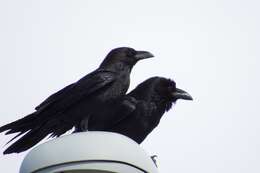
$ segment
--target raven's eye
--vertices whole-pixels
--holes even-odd
[[[172,82],[170,83],[169,83],[167,87],[169,91],[174,91],[176,88],[176,84]]]
[[[170,86],[167,88],[169,89],[167,90],[171,92],[175,90],[175,88],[176,87]]]

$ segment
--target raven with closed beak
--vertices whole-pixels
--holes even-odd
[[[89,121],[89,130],[95,130],[114,132],[122,134],[132,139],[140,144],[152,131],[159,123],[161,118],[165,112],[171,109],[172,105],[179,99],[189,100],[193,100],[191,96],[185,91],[177,88],[176,84],[173,80],[162,77],[153,77],[148,79],[140,84],[133,90],[128,94],[120,99],[118,99],[113,103],[109,104],[110,109],[106,108],[104,114],[109,116],[103,116],[102,113],[96,116],[91,117]]]
[[[130,80],[130,74],[134,65],[140,60],[153,57],[152,53],[145,51],[137,51],[132,48],[122,47],[111,50],[101,64],[98,69],[88,74],[76,82],[67,86],[66,87],[50,96],[38,106],[36,107],[36,111],[16,121],[0,127],[0,133],[7,130],[6,134],[18,133],[12,140],[22,135],[22,136],[5,150],[3,154],[17,153],[25,151],[33,146],[50,134],[53,137],[57,137],[63,134],[72,128],[82,120],[82,119],[87,120],[96,114],[97,111],[102,110],[105,105],[111,100],[117,99],[125,94],[129,86]],[[86,123],[85,126],[81,126],[81,129],[87,130],[88,128]],[[104,114],[103,116],[108,116]]]

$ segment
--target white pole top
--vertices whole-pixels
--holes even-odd
[[[158,173],[158,170],[150,157],[136,142],[125,136],[116,133],[104,132],[81,132],[57,138],[42,144],[33,149],[28,153],[23,161],[20,169],[20,173],[145,173],[143,172],[152,173]]]

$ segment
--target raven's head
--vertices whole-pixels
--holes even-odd
[[[104,60],[101,65],[101,67],[108,67],[111,65],[117,64],[117,68],[120,68],[120,66],[122,67],[127,66],[131,68],[140,60],[150,58],[154,56],[154,55],[149,52],[145,51],[138,51],[132,48],[126,47],[119,47],[121,48],[116,48],[110,51]]]
[[[154,85],[155,89],[154,87],[155,92],[156,92],[164,99],[168,101],[175,102],[179,99],[188,100],[193,100],[193,99],[190,94],[189,94],[185,91],[176,87],[176,83],[173,80],[160,77],[157,77],[155,82]]]
[[[152,99],[157,99],[157,102],[161,103],[165,108],[166,112],[167,111],[171,108],[173,102],[174,104],[178,99],[189,100],[193,100],[193,99],[190,94],[189,94],[185,91],[176,87],[176,83],[173,80],[164,78],[162,77],[154,77],[156,78],[151,78],[151,80],[154,80],[153,85],[154,85],[154,89],[153,89],[156,94],[156,97]]]
[[[137,86],[133,91],[129,93],[129,95],[134,97],[139,100],[144,100],[150,102],[154,102],[159,105],[163,106],[165,110],[169,110],[171,107],[173,102],[174,104],[178,99],[189,100],[193,100],[193,99],[190,94],[187,93],[187,92],[176,87],[176,83],[173,80],[162,77],[151,77]]]

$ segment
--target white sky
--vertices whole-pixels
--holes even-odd
[[[138,49],[151,51],[157,57],[138,63],[134,68],[131,77],[131,88],[149,77],[157,75],[172,78],[177,82],[177,86],[189,92],[194,98],[194,102],[179,101],[172,110],[164,116],[159,126],[146,140],[141,146],[149,153],[158,155],[159,169],[161,173],[173,172],[180,173],[260,173],[259,107],[260,87],[259,81],[260,33],[260,1],[252,0],[205,0],[159,1],[145,0],[141,1],[133,0],[129,1],[115,0],[104,1],[76,0],[48,0],[42,1],[22,0],[0,1],[0,78],[2,82],[0,86],[0,126],[22,117],[33,111],[34,107],[52,93],[73,82],[95,69],[103,59],[110,49],[121,46],[128,46]],[[0,156],[0,172],[16,173],[26,153]],[[0,134],[0,146],[4,145],[11,137]]]

